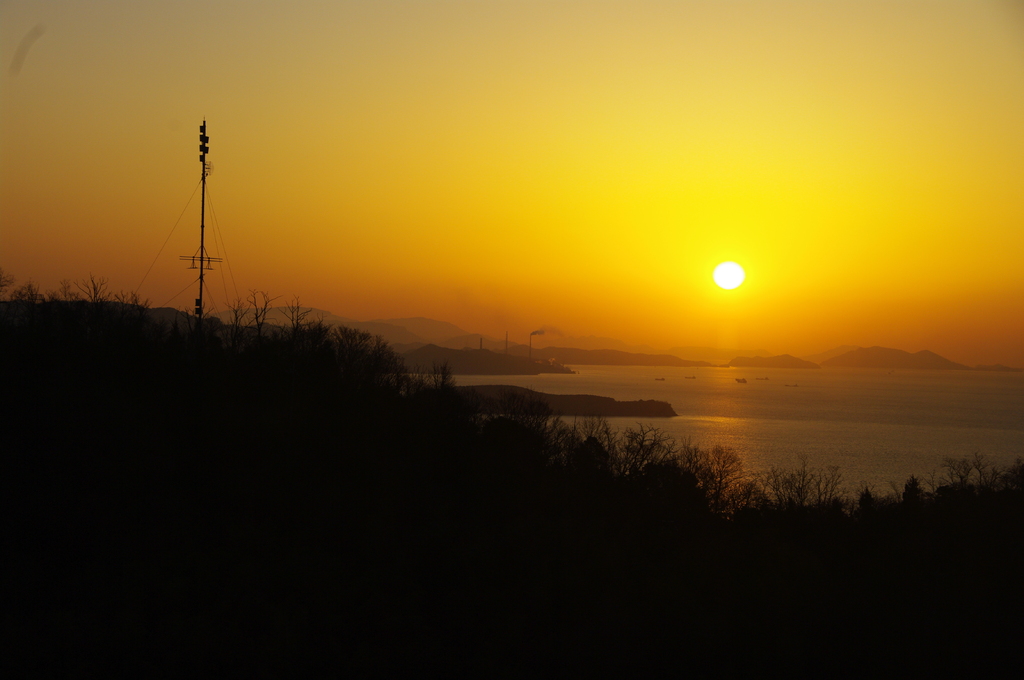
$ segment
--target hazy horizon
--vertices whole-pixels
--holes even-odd
[[[800,355],[784,350],[751,347],[747,348],[733,347],[682,345],[659,347],[646,344],[630,344],[618,338],[592,335],[569,336],[552,326],[524,334],[523,338],[508,336],[509,346],[525,347],[531,345],[536,348],[567,346],[583,349],[611,349],[640,353],[674,353],[682,359],[693,359],[698,357],[685,356],[679,352],[686,349],[707,350],[717,350],[722,357],[779,355],[786,354],[808,358],[824,355],[833,355],[840,350],[844,352],[860,348],[875,347],[880,345],[839,345]],[[428,343],[443,342],[466,337],[468,346],[477,347],[467,339],[480,337],[488,343],[503,343],[505,338],[454,326],[445,320],[422,317],[396,318],[354,319],[335,314],[331,311],[300,305],[300,310],[310,314],[307,318],[338,324],[353,322],[360,325],[387,324],[401,327],[418,336],[418,340]],[[274,306],[267,317],[268,322],[287,325],[291,323],[289,306]],[[418,325],[405,322],[413,322],[449,327],[447,332],[425,333],[409,327]],[[221,311],[214,314],[226,322],[230,322],[231,311]],[[932,351],[928,348],[910,350],[900,347],[890,348],[909,352]]]
[[[600,336],[652,347],[749,347],[806,357],[844,344],[927,350],[963,364],[1024,365],[1024,201],[1024,10],[1013,2],[561,2],[131,3],[119,0],[103,4],[8,2],[0,6],[3,95],[0,99],[0,268],[52,290],[64,279],[105,276],[112,290],[138,291],[155,306],[191,307],[192,275],[178,259],[198,246],[199,200],[198,125],[206,118],[210,140],[207,248],[227,261],[208,279],[210,300],[218,309],[253,288],[353,319],[433,318],[494,337],[526,343],[532,330],[553,325],[568,337]],[[710,273],[723,260],[741,263],[748,278],[734,291],[717,288]]]

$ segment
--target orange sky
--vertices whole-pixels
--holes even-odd
[[[806,355],[845,343],[931,350],[965,363],[1024,363],[1024,11],[1014,2],[431,2],[212,2],[3,2],[0,6],[0,267],[45,289],[95,272],[123,290],[136,289],[199,181],[197,126],[205,115],[211,139],[210,195],[230,263],[209,279],[215,304],[255,287],[354,319],[427,316],[524,343],[530,330],[552,324],[570,335],[601,335],[659,347],[717,344],[727,337],[742,346]],[[188,209],[139,292],[154,305],[190,306],[192,275],[177,259],[198,247],[198,196]],[[724,259],[744,265],[748,281],[732,292],[715,288],[710,273]]]

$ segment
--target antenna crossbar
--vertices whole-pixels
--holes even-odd
[[[196,261],[201,261],[203,269],[208,271],[213,270],[211,263],[219,263],[223,261],[223,258],[207,256],[191,255],[193,256],[179,256],[180,261],[189,261],[190,265],[187,269],[198,269]]]

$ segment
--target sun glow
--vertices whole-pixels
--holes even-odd
[[[225,266],[210,272],[209,301],[228,310],[238,291],[260,290],[353,320],[430,317],[478,334],[527,344],[530,330],[551,323],[575,338],[592,335],[662,349],[746,340],[745,346],[806,356],[845,344],[931,350],[960,363],[1024,366],[1024,229],[1024,162],[1024,61],[1021,57],[1021,12],[1009,2],[877,3],[723,3],[646,0],[573,3],[333,2],[257,3],[241,18],[228,0],[209,0],[203,22],[195,22],[188,2],[110,0],[99,13],[89,3],[20,1],[0,4],[0,51],[5,59],[0,101],[0,267],[45,292],[96,273],[112,291],[134,290],[157,306],[187,306],[193,281],[177,255],[196,252],[202,206],[194,129],[206,116],[212,131],[208,194],[223,229]],[[724,257],[753,268],[751,282],[708,277]],[[109,144],[109,122],[115,118],[132,144]],[[204,73],[202,93],[185,72]],[[196,49],[217,34],[216,48]]]
[[[745,272],[739,264],[730,261],[719,264],[715,269],[713,273],[713,278],[716,284],[720,287],[727,290],[735,289],[742,284],[745,279]]]

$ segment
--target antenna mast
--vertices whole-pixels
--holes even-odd
[[[195,315],[198,321],[198,325],[201,326],[204,312],[203,300],[204,284],[204,274],[206,270],[212,270],[211,264],[215,262],[221,262],[222,258],[211,257],[206,253],[205,244],[205,205],[206,179],[212,168],[211,164],[206,161],[206,155],[209,151],[209,137],[206,133],[206,121],[205,118],[199,128],[199,148],[200,154],[199,158],[202,165],[202,172],[201,179],[202,187],[200,233],[200,247],[196,254],[189,256],[181,256],[180,260],[191,261],[190,269],[199,269],[199,292],[195,302]],[[198,268],[195,262],[198,258]]]

